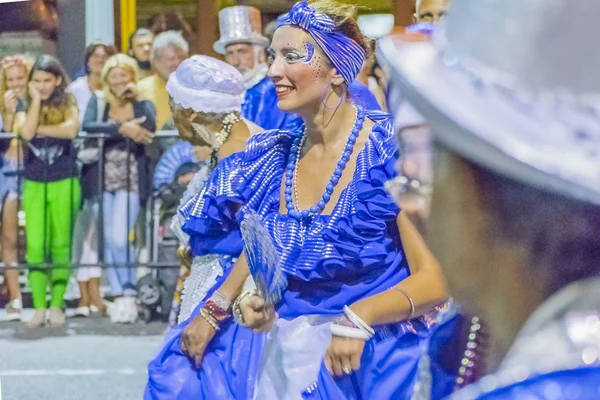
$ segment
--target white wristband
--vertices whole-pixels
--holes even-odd
[[[351,321],[359,328],[364,330],[370,334],[370,336],[373,336],[375,332],[374,332],[373,328],[372,328],[367,324],[357,315],[347,306],[344,306],[344,312],[347,318]]]
[[[365,340],[369,340],[371,337],[367,332],[361,329],[335,324],[337,323],[331,323],[330,328],[331,334],[334,336],[352,338],[360,339]]]

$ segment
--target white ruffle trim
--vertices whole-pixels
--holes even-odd
[[[236,111],[240,111],[245,96],[245,92],[238,94],[234,94],[202,89],[191,89],[182,85],[177,79],[176,75],[172,73],[166,86],[167,91],[176,103],[187,109],[191,109],[196,112],[213,113],[227,113]]]

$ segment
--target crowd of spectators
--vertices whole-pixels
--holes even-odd
[[[189,55],[189,46],[180,32],[141,28],[130,35],[128,54],[118,53],[111,44],[95,42],[88,45],[83,55],[84,75],[71,82],[58,59],[49,55],[40,55],[35,58],[19,54],[5,57],[0,66],[0,111],[3,136],[0,140],[0,160],[1,261],[4,266],[4,286],[8,291],[7,318],[20,321],[23,304],[18,265],[27,264],[27,274],[35,315],[28,326],[39,327],[47,322],[54,327],[65,323],[64,298],[72,270],[79,286],[79,302],[75,315],[85,317],[95,313],[105,314],[113,308],[123,314],[113,319],[117,322],[133,322],[137,313],[135,302],[138,258],[141,233],[137,223],[153,190],[153,171],[163,153],[179,139],[167,136],[163,142],[154,136],[171,119],[166,84],[168,77]],[[108,294],[113,302],[107,302],[100,293],[104,266],[110,290]],[[25,238],[19,241],[19,209],[25,212]],[[26,249],[24,259],[19,260],[18,247]],[[182,180],[173,172],[173,181]]]

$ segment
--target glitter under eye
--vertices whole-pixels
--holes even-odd
[[[306,60],[303,62],[306,64],[310,63],[312,61],[314,54],[314,46],[309,42],[305,42],[305,45],[307,53]]]

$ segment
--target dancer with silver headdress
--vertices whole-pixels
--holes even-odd
[[[438,31],[433,44],[388,39],[381,42],[381,53],[394,86],[428,121],[437,151],[432,163],[433,178],[431,210],[427,222],[432,251],[440,259],[456,302],[481,316],[486,323],[494,352],[488,356],[492,374],[454,394],[452,399],[597,399],[600,392],[600,161],[599,79],[600,53],[596,49],[596,33],[600,33],[594,17],[600,12],[600,3],[594,0],[556,0],[549,2],[530,0],[481,1],[455,0],[445,27]],[[473,345],[464,366],[470,367],[479,350]],[[400,107],[397,96],[389,96],[394,110]],[[398,132],[402,142],[406,141],[406,130]],[[572,9],[585,10],[584,14],[572,15]],[[560,16],[560,30],[554,22]]]
[[[274,307],[267,306],[272,296],[261,298],[254,290],[242,290],[250,269],[243,255],[218,290],[194,311],[190,319],[174,329],[163,350],[149,366],[148,398],[169,398],[298,399],[303,397],[327,399],[377,398],[406,399],[412,394],[419,354],[419,342],[428,336],[428,320],[421,317],[446,299],[445,284],[437,263],[414,228],[385,191],[383,183],[392,176],[398,152],[389,114],[364,110],[347,101],[347,89],[367,57],[368,46],[351,15],[353,9],[328,2],[309,4],[302,2],[296,4],[274,34],[270,75],[278,90],[278,108],[299,114],[305,123],[297,131],[269,130],[250,137],[245,150],[221,161],[201,192],[194,199],[183,229],[190,237],[190,245],[195,255],[218,253],[236,256],[242,251],[239,226],[249,215],[260,220],[261,246],[274,249],[279,263],[271,268],[251,262],[252,270],[268,277],[268,272],[281,271],[287,285],[281,292],[269,293],[261,286],[260,294],[283,297]]]

